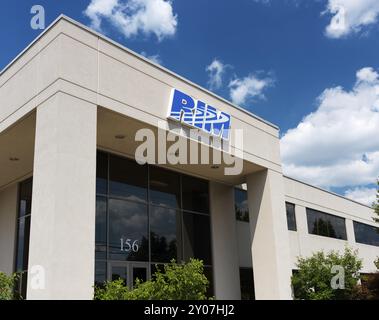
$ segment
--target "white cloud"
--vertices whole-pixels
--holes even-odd
[[[351,199],[364,204],[371,206],[376,200],[377,189],[376,188],[358,187],[357,188],[349,189],[345,191],[345,196]]]
[[[107,20],[120,32],[127,38],[133,37],[140,33],[147,35],[151,34],[155,34],[159,41],[166,37],[174,36],[177,26],[177,15],[173,13],[172,1],[168,0],[92,0],[84,12],[90,19],[92,27],[100,31],[103,20]]]
[[[287,131],[281,140],[281,150],[285,174],[323,187],[351,187],[375,183],[379,173],[379,74],[371,68],[363,68],[356,73],[356,81],[352,89],[348,91],[339,86],[325,90],[318,98],[318,107],[316,111],[308,115],[294,128]]]
[[[143,52],[142,50],[141,55],[157,64],[162,64],[162,61],[160,56],[159,55],[159,54],[152,55],[148,55],[144,50]]]
[[[250,74],[249,76],[242,78],[237,78],[230,81],[229,85],[230,91],[230,95],[232,102],[238,105],[242,105],[246,103],[248,99],[255,98],[265,98],[263,91],[268,87],[272,86],[274,82],[272,78],[268,77],[264,78],[260,78],[256,75]]]
[[[327,14],[333,15],[330,22],[326,29],[326,36],[333,38],[340,38],[350,34],[360,32],[364,27],[375,23],[378,21],[379,13],[379,0],[328,0],[327,7],[323,14],[327,13]]]
[[[212,62],[211,64],[206,67],[206,71],[209,73],[209,77],[208,84],[210,89],[213,90],[218,89],[222,86],[223,82],[222,78],[224,73],[227,66],[224,64],[219,60],[215,58]]]

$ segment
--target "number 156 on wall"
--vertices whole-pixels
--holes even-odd
[[[124,252],[138,252],[139,249],[138,240],[133,240],[129,238],[125,239],[124,238],[120,238],[120,250]]]

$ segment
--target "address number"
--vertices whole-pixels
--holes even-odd
[[[128,239],[121,238],[120,241],[120,250],[124,252],[138,252],[139,249],[138,240],[134,240],[127,238]]]

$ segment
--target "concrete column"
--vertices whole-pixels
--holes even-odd
[[[37,108],[33,181],[33,189],[27,297],[29,299],[93,299],[94,272],[95,226],[96,147],[97,109],[95,105],[62,93],[58,93],[43,104]]]
[[[0,191],[0,272],[4,272],[10,274],[14,272],[14,268],[16,239],[16,231],[17,211],[18,187],[17,183],[16,183]]]
[[[269,170],[263,170],[247,177],[248,200],[252,246],[252,255],[254,275],[255,291],[256,300],[265,299],[291,299],[291,283],[290,285],[291,272],[289,238],[288,234],[286,216],[285,203],[282,174]]]
[[[234,189],[233,187],[211,182],[210,187],[211,224],[212,236],[212,246],[215,296],[220,300],[224,299],[237,300],[241,299],[239,272],[238,245],[237,243],[236,222],[234,208]]]
[[[354,224],[352,219],[346,219],[346,224],[347,240],[349,244],[350,248],[351,247],[355,246],[356,242],[355,239]]]

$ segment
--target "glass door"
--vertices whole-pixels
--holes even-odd
[[[110,262],[110,267],[108,268],[109,272],[108,276],[108,280],[113,281],[118,279],[122,279],[127,286],[132,289],[135,284],[137,279],[143,282],[150,279],[150,275],[148,265],[148,263],[140,262]]]

